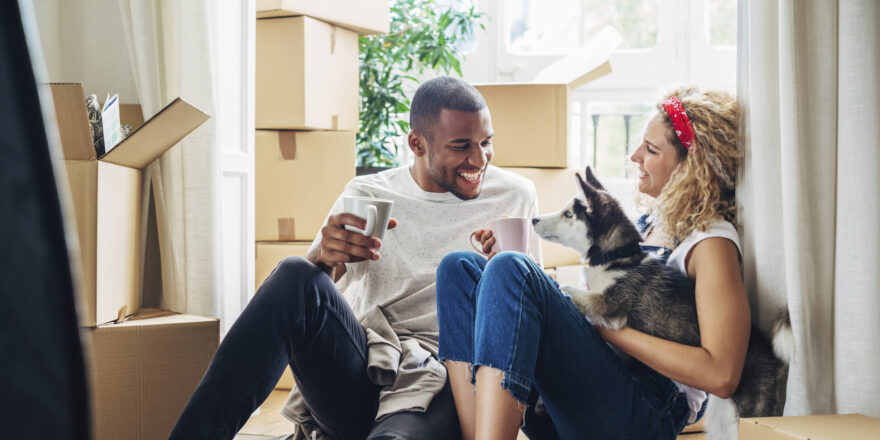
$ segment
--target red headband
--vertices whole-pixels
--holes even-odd
[[[672,122],[673,127],[678,138],[689,152],[695,148],[694,138],[695,138],[692,124],[685,110],[677,96],[672,96],[663,102],[662,105]]]

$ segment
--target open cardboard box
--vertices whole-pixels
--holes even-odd
[[[388,0],[257,0],[256,8],[257,18],[281,17],[301,15],[309,16],[353,30],[360,34],[381,34],[389,32],[390,26]]]
[[[141,186],[141,170],[207,120],[209,116],[182,99],[177,98],[133,132],[103,157],[97,157],[90,133],[84,93],[80,83],[55,83],[50,85],[54,100],[56,115],[77,225],[82,269],[81,286],[77,289],[81,296],[82,314],[82,325],[90,326],[115,320],[134,313],[139,309]],[[122,111],[123,119],[129,112]]]
[[[502,167],[525,167],[564,168],[569,166],[569,149],[572,142],[569,126],[571,107],[570,95],[571,91],[611,72],[611,66],[607,60],[612,51],[621,43],[621,36],[612,28],[606,27],[575,54],[566,57],[541,71],[534,81],[528,82],[474,84],[484,97],[489,107],[495,136],[493,141],[495,154],[492,164]]]
[[[833,415],[789,416],[784,417],[746,418],[740,419],[739,426],[739,438],[743,440],[836,440],[840,439],[853,440],[873,440],[880,439],[880,419],[870,417],[860,414],[841,414]]]
[[[355,131],[359,128],[358,35],[354,32],[304,16],[256,20],[256,96],[255,127],[262,129],[330,130]]]

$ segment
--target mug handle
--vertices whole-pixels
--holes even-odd
[[[474,242],[474,239],[476,231],[475,231],[471,233],[469,237],[469,241],[473,249],[482,255],[487,255],[482,251],[482,246],[477,243]]]
[[[374,230],[376,225],[377,211],[376,206],[372,205],[366,205],[366,224],[364,230],[364,235],[371,237],[373,236],[375,232]]]

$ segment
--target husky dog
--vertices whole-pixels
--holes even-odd
[[[589,291],[570,285],[562,286],[561,290],[571,296],[575,305],[594,325],[617,329],[626,326],[665,339],[693,346],[701,345],[695,300],[694,281],[640,249],[641,235],[614,197],[608,193],[587,166],[585,180],[577,173],[577,183],[581,193],[558,213],[532,218],[535,230],[542,238],[574,248],[589,265],[584,268],[584,278],[588,280]],[[776,354],[773,345],[758,328],[753,326],[742,376],[737,389],[729,399],[711,398],[708,411],[707,431],[711,439],[736,439],[738,418],[776,416],[781,415],[790,354],[786,347],[777,347]],[[786,312],[773,332],[783,335],[791,331]]]

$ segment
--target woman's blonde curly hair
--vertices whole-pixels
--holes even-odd
[[[664,232],[664,240],[674,247],[695,230],[704,231],[715,221],[721,219],[727,220],[736,226],[736,211],[734,193],[738,164],[741,157],[739,124],[740,108],[734,95],[727,92],[714,90],[701,90],[695,86],[681,86],[664,93],[657,105],[657,114],[667,127],[667,138],[683,158],[677,165],[657,198],[647,203],[654,225]],[[695,148],[689,153],[674,132],[670,118],[661,103],[671,96],[678,96],[692,124],[695,137]],[[640,204],[645,206],[645,199],[640,199]]]

